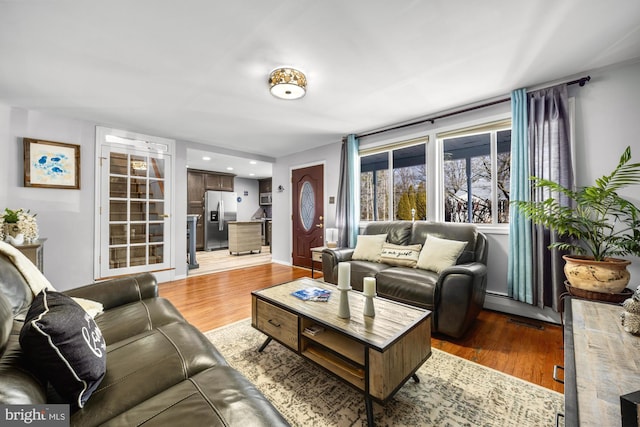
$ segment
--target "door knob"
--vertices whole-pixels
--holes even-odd
[[[319,219],[321,222],[323,220],[323,216],[320,216]]]
[[[323,224],[316,224],[316,227],[319,228],[323,228]]]
[[[170,216],[167,214],[161,214],[160,216],[163,218],[167,218]]]

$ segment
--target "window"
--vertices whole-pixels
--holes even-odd
[[[437,136],[442,141],[443,151],[443,183],[444,187],[443,198],[444,220],[448,222],[470,222],[478,224],[496,224],[509,223],[510,162],[511,131],[509,120]]]
[[[413,141],[382,148],[360,152],[360,182],[361,208],[360,221],[369,221],[425,219],[427,215],[426,200],[426,139],[422,138],[419,142]]]

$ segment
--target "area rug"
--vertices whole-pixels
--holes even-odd
[[[193,276],[231,270],[241,268],[253,267],[257,265],[268,264],[272,262],[272,257],[268,246],[263,246],[260,253],[241,253],[240,255],[230,254],[228,250],[200,251],[196,252],[196,260],[200,268],[189,270],[188,275]]]
[[[419,384],[410,379],[384,406],[374,403],[375,426],[556,426],[556,413],[564,413],[563,395],[553,391],[485,367],[433,348],[431,358],[418,370]],[[256,351],[266,337],[250,326],[250,319],[245,320],[207,332],[206,336],[219,350],[230,364],[251,381],[273,404],[293,426],[366,426],[366,416],[363,395],[273,340],[261,354]]]

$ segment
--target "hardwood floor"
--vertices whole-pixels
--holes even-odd
[[[432,336],[432,347],[556,391],[563,392],[563,385],[552,379],[553,365],[564,365],[563,336],[560,326],[490,311],[484,309],[469,332],[459,340],[437,335]],[[167,298],[182,312],[185,318],[203,332],[250,317],[251,313],[251,291],[302,277],[310,277],[310,270],[272,263],[264,265],[199,276],[160,284],[159,288],[160,296]]]

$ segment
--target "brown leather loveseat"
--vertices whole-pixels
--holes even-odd
[[[365,260],[353,260],[354,249],[324,249],[322,255],[323,276],[326,282],[338,284],[338,263],[348,261],[351,266],[351,285],[354,290],[362,291],[364,277],[375,277],[377,284],[377,296],[432,310],[432,331],[459,338],[470,328],[483,306],[486,288],[487,239],[473,224],[399,221],[368,222],[362,235],[386,235],[386,242],[396,245],[406,245],[425,244],[428,235],[450,240],[468,242],[454,264],[438,273],[424,269],[393,265]]]
[[[68,296],[80,297],[101,302],[105,311],[94,318],[106,342],[106,373],[83,407],[71,414],[70,425],[83,427],[100,425],[119,426],[151,425],[172,426],[284,426],[289,425],[264,396],[238,372],[229,366],[222,356],[203,334],[187,322],[170,302],[158,296],[158,287],[153,275],[147,273],[89,285],[65,292]],[[25,314],[34,298],[24,278],[7,257],[0,253],[0,404],[15,405],[30,405],[60,403],[54,393],[26,358],[19,340]]]

